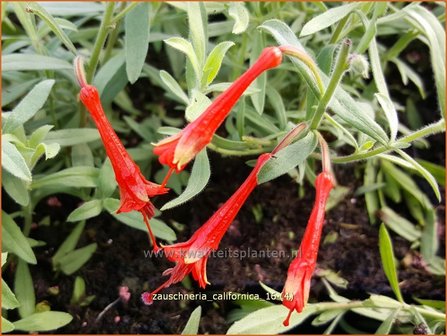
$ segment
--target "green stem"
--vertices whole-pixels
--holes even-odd
[[[324,86],[316,64],[312,58],[304,51],[291,46],[285,45],[281,45],[283,46],[279,46],[279,48],[285,55],[292,56],[296,58],[308,66],[308,67],[311,71],[316,81],[320,94],[323,94],[324,90]]]
[[[446,315],[443,313],[426,309],[419,306],[412,306],[408,305],[408,309],[409,308],[413,307],[416,310],[422,315],[436,319],[446,320]]]
[[[420,138],[422,138],[445,131],[446,127],[446,124],[444,119],[439,120],[439,121],[432,124],[426,126],[417,131],[414,132],[406,136],[405,136],[398,140],[399,142],[403,142],[410,143]]]
[[[330,44],[334,44],[337,43],[340,38],[342,31],[346,24],[350,16],[350,14],[348,14],[341,20],[339,22],[334,32],[333,33],[331,38],[329,42]]]
[[[116,24],[129,12],[137,6],[141,2],[131,2],[130,4],[123,9],[111,20],[110,24],[112,24],[112,25]],[[124,4],[126,3],[121,3]]]
[[[438,121],[410,134],[400,138],[395,143],[396,145],[401,144],[401,145],[408,144],[422,138],[439,133],[444,132],[446,127],[444,118]],[[362,160],[387,152],[391,151],[402,146],[397,147],[387,146],[380,145],[382,146],[365,153],[357,153],[345,156],[332,157],[332,162],[337,163],[345,163],[357,161]]]
[[[114,7],[115,3],[113,2],[107,2],[106,7],[104,14],[98,33],[93,49],[88,68],[86,78],[87,76],[87,82],[90,84],[96,71],[97,65],[98,67],[100,53],[103,47],[107,37],[113,14]]]
[[[103,63],[105,63],[110,59],[113,48],[115,45],[117,41],[119,34],[119,29],[122,22],[122,18],[132,9],[136,7],[139,3],[140,2],[135,2],[126,7],[127,3],[126,2],[122,2],[120,6],[120,12],[115,16],[111,22],[111,26],[114,26],[114,29],[109,38],[106,47],[103,58]]]
[[[243,156],[256,155],[264,153],[267,151],[269,151],[274,147],[272,146],[269,148],[264,147],[260,148],[252,149],[238,150],[234,150],[222,148],[210,143],[207,147],[214,151],[219,153],[223,155],[234,156]]]
[[[317,129],[320,123],[326,109],[330,101],[333,96],[335,91],[348,67],[348,60],[350,49],[352,44],[351,40],[347,39],[342,42],[341,48],[338,54],[335,67],[333,74],[330,79],[329,83],[323,95],[320,100],[317,108],[311,122],[310,127],[312,129]]]
[[[117,41],[119,33],[119,30],[120,22],[118,22],[115,27],[108,40],[107,43],[104,53],[103,59],[103,63],[105,63],[110,59],[113,48],[115,45]]]
[[[33,208],[31,200],[27,206],[23,208],[24,212],[24,225],[23,234],[27,237],[29,236],[32,224],[32,216]]]

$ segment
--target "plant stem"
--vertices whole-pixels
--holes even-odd
[[[401,145],[408,144],[421,138],[427,137],[427,136],[439,133],[444,132],[446,127],[444,118],[438,121],[410,134],[399,139],[395,143],[396,145],[401,144]],[[345,156],[332,157],[332,162],[337,163],[346,163],[355,161],[362,160],[375,156],[379,154],[391,151],[400,147],[384,146],[382,145],[366,153],[357,153]]]
[[[408,308],[414,307],[413,308],[416,310],[422,315],[437,319],[445,320],[446,319],[446,315],[443,313],[426,309],[419,306],[410,306],[409,304]]]
[[[122,2],[120,6],[120,10],[119,14],[116,15],[111,22],[111,25],[115,27],[109,38],[105,49],[103,59],[103,63],[107,62],[109,59],[111,55],[113,48],[115,45],[118,38],[119,32],[119,28],[121,24],[121,20],[124,16],[124,15],[130,11],[129,7],[134,8],[137,4],[138,6],[138,2],[131,3],[130,5],[126,7],[127,2]]]
[[[115,3],[113,2],[107,2],[106,7],[103,18],[101,24],[99,28],[98,34],[94,45],[87,72],[87,82],[91,83],[92,80],[99,62],[100,53],[103,47],[107,37],[113,14],[114,7]]]
[[[331,44],[337,43],[341,35],[342,31],[346,24],[350,16],[350,14],[348,14],[341,20],[339,22],[334,32],[333,33],[331,38],[329,42]]]
[[[29,204],[25,207],[23,207],[24,213],[24,225],[23,234],[27,237],[29,236],[32,224],[32,216],[33,208],[31,200],[30,200]]]
[[[116,24],[129,12],[137,6],[141,2],[131,2],[129,5],[124,8],[111,20],[110,24],[114,25],[115,24]],[[121,3],[124,4],[126,3]]]
[[[420,138],[424,138],[424,137],[445,131],[446,127],[446,124],[444,119],[439,120],[439,121],[421,128],[421,129],[401,138],[398,142],[403,142],[410,143]]]
[[[333,74],[330,79],[329,83],[323,95],[320,100],[317,108],[311,122],[310,127],[312,129],[317,129],[320,123],[326,109],[330,101],[333,96],[335,91],[341,80],[348,66],[348,60],[350,49],[352,44],[351,40],[347,39],[342,42],[341,48],[338,54],[335,67]]]
[[[294,47],[286,45],[281,45],[283,46],[279,46],[280,50],[286,55],[295,57],[296,58],[308,66],[312,73],[316,81],[319,90],[321,95],[323,94],[324,90],[324,86],[316,64],[312,58],[304,51],[298,49]]]
[[[253,149],[237,150],[225,149],[217,146],[211,143],[207,145],[207,147],[214,151],[219,153],[223,155],[236,156],[241,156],[256,155],[264,153],[268,151],[274,147],[268,148],[265,147]]]

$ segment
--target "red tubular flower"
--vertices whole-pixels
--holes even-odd
[[[326,203],[330,192],[334,185],[334,180],[333,175],[329,172],[324,171],[317,176],[315,184],[316,190],[316,200],[309,219],[297,256],[290,265],[288,271],[287,279],[282,293],[283,305],[290,309],[289,313],[284,322],[285,327],[289,325],[289,319],[294,309],[300,314],[308,300],[311,280],[316,263],[321,235],[324,221]]]
[[[145,304],[152,304],[152,298],[154,294],[171,285],[180,282],[187,275],[192,272],[193,277],[203,289],[209,283],[206,274],[206,266],[207,260],[211,252],[217,249],[220,242],[223,236],[246,200],[257,184],[257,174],[262,167],[273,155],[269,153],[264,153],[258,159],[256,165],[246,180],[231,197],[212,216],[207,222],[198,229],[188,241],[164,247],[165,256],[171,261],[177,263],[174,267],[166,270],[162,275],[170,275],[169,279],[151,293],[146,292],[142,294],[142,299]]]
[[[282,51],[277,47],[269,47],[264,49],[257,61],[225,91],[219,95],[209,107],[195,120],[186,126],[182,131],[155,144],[154,153],[159,156],[159,162],[169,166],[171,171],[175,169],[179,173],[195,156],[199,152],[210,143],[214,134],[230,112],[232,108],[249,85],[261,74],[265,71],[279,65],[282,60]]]
[[[137,210],[142,214],[155,250],[159,249],[149,223],[149,219],[153,217],[155,209],[153,205],[150,201],[151,197],[165,193],[169,190],[145,179],[136,163],[131,158],[113,129],[103,110],[98,91],[95,87],[86,83],[81,59],[77,58],[75,62],[75,69],[78,80],[81,86],[80,95],[80,99],[88,110],[97,127],[104,145],[107,155],[111,162],[119,188],[121,202],[117,213],[126,212]]]

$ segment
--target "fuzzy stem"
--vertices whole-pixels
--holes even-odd
[[[108,30],[112,19],[114,8],[115,2],[107,2],[104,14],[98,33],[93,49],[89,64],[86,79],[87,77],[87,82],[91,82],[96,71],[97,65],[98,67],[100,53],[103,47],[106,40],[108,34]]]
[[[348,67],[348,58],[352,43],[350,39],[346,39],[341,43],[341,48],[338,54],[334,71],[331,77],[328,85],[323,95],[320,100],[317,108],[312,119],[310,126],[311,129],[317,129],[320,123],[326,109],[330,101],[344,74]]]
[[[311,71],[316,81],[319,90],[322,95],[324,91],[324,86],[316,64],[312,58],[305,52],[298,49],[294,47],[285,45],[287,46],[279,46],[279,48],[282,52],[284,54],[290,56],[292,56],[298,59],[307,65]]]
[[[271,153],[273,155],[277,153],[277,152],[291,144],[307,127],[307,124],[303,122],[296,125],[291,131],[287,133],[284,137],[273,150]]]
[[[444,132],[446,127],[444,118],[432,124],[428,125],[421,129],[403,137],[395,141],[395,145],[402,144],[400,145],[408,144],[421,138],[422,138],[439,133]],[[357,153],[345,156],[333,157],[331,162],[338,163],[345,163],[362,160],[387,152],[391,151],[399,147],[395,147],[385,146],[382,145],[366,153]]]
[[[122,10],[111,20],[110,24],[114,25],[115,24],[116,24],[129,12],[137,6],[141,2],[132,2]]]

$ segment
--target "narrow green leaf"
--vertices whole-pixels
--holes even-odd
[[[165,43],[174,48],[180,51],[186,55],[191,63],[191,64],[193,68],[196,79],[200,79],[202,77],[201,74],[201,70],[199,65],[199,61],[191,43],[183,38],[179,37],[173,37],[163,41],[165,42]]]
[[[184,203],[188,201],[200,193],[204,189],[208,182],[211,174],[209,161],[205,148],[196,156],[189,180],[187,185],[183,193],[176,198],[170,201],[164,205],[161,209],[162,211],[173,208]]]
[[[4,107],[10,104],[22,96],[30,91],[32,87],[34,87],[41,79],[35,78],[30,80],[25,81],[21,81],[17,83],[13,83],[9,84],[7,88],[3,87],[2,93],[2,97],[1,106]]]
[[[2,135],[2,168],[4,169],[14,176],[26,182],[30,182],[32,178],[31,173],[26,163],[24,158],[15,145],[12,144],[4,138],[4,135]]]
[[[117,54],[109,60],[101,67],[93,80],[93,83],[97,88],[100,94],[101,101],[103,106],[106,106],[113,101],[120,91],[127,85],[128,81],[126,71],[125,58],[125,54],[124,50]]]
[[[53,16],[49,13],[40,5],[36,2],[29,2],[27,7],[28,11],[40,17],[67,48],[69,50],[75,55],[77,54],[77,50],[73,43],[68,36],[67,36]]]
[[[17,308],[20,304],[16,298],[14,294],[5,281],[2,278],[2,309],[12,309]]]
[[[375,94],[375,95],[387,118],[390,129],[390,138],[393,142],[396,138],[399,122],[397,117],[397,113],[393,103],[390,99],[390,98],[380,93]]]
[[[405,218],[399,215],[391,209],[387,207],[383,207],[378,213],[381,220],[391,229],[398,234],[406,239],[411,242],[416,241],[421,238],[421,232],[415,228],[417,227]]]
[[[211,104],[212,103],[210,99],[204,94],[198,90],[194,89],[192,91],[192,95],[191,100],[187,107],[185,111],[185,117],[188,122],[191,122],[198,118]]]
[[[220,70],[223,59],[227,51],[233,46],[234,46],[234,42],[228,41],[224,41],[215,46],[207,57],[204,68],[204,77],[206,80],[206,86],[212,83],[215,78]]]
[[[124,39],[125,43],[126,67],[127,78],[131,84],[135,83],[141,73],[147,54],[149,46],[149,32],[150,26],[149,19],[151,4],[147,2],[140,3],[125,16],[125,35]]]
[[[104,11],[104,7],[100,3],[90,2],[85,2],[81,7],[78,2],[42,2],[41,5],[43,7],[47,10],[47,12],[53,15],[60,16],[71,16],[94,15],[99,14]]]
[[[235,22],[233,26],[232,33],[235,34],[240,34],[244,32],[245,32],[248,27],[249,23],[249,13],[245,6],[245,2],[229,2],[229,6],[228,13],[229,15]]]
[[[277,90],[273,87],[268,85],[268,89],[266,91],[268,99],[274,110],[278,121],[278,125],[281,130],[285,130],[285,129],[287,125],[287,115],[283,100],[281,96]]]
[[[282,149],[272,158],[266,162],[257,175],[258,184],[264,183],[280,176],[288,172],[295,167],[305,161],[315,148],[317,143],[317,139],[313,133],[310,133],[302,139]]]
[[[54,80],[44,80],[35,86],[21,101],[14,109],[10,114],[3,125],[2,129],[3,133],[12,133],[16,129],[34,116],[42,107],[46,101],[55,82]]]
[[[59,58],[34,54],[20,54],[12,53],[14,54],[2,55],[2,72],[11,71],[16,71],[39,70],[72,70],[72,65],[66,61]]]
[[[86,246],[72,251],[68,253],[59,259],[60,269],[64,274],[68,275],[72,274],[78,270],[90,259],[97,248],[97,243],[93,243]]]
[[[199,67],[202,68],[204,64],[205,60],[205,54],[206,44],[208,40],[206,34],[207,17],[205,8],[203,3],[199,2],[187,2],[187,10],[189,30],[190,40],[191,40],[193,49],[199,63]],[[203,77],[198,75],[198,79],[201,79]]]
[[[97,187],[97,180],[99,172],[99,168],[89,167],[73,167],[61,170],[55,173],[49,174],[42,176],[37,176],[33,181],[31,186],[34,189],[52,186],[56,185],[62,187],[75,187],[79,188],[86,187]]]
[[[425,99],[426,97],[426,93],[424,84],[422,78],[410,67],[404,62],[396,58],[389,60],[392,62],[396,65],[401,75],[402,81],[404,85],[407,85],[409,79],[416,86],[422,98]]]
[[[360,3],[352,3],[348,4],[334,7],[319,15],[313,18],[304,25],[301,31],[300,36],[301,37],[313,34],[330,26],[336,23],[341,20],[348,15],[358,7]]]
[[[388,137],[384,131],[373,119],[358,102],[356,102],[343,88],[338,87],[335,92],[333,99],[330,100],[329,106],[340,118],[353,127],[368,135],[375,140],[385,145],[388,145]],[[291,45],[304,52],[304,48],[290,28],[284,22],[277,20],[268,20],[262,24],[259,28],[268,31],[280,45]],[[294,58],[290,60],[296,65],[296,69],[303,78],[315,96],[319,97],[320,93],[315,80],[311,72],[306,65]],[[328,76],[321,72],[320,75],[324,83],[328,83]]]
[[[5,264],[7,260],[8,254],[7,252],[2,252],[1,255],[1,266],[2,268]]]
[[[37,262],[36,258],[26,238],[19,227],[15,222],[12,217],[7,214],[6,212],[2,211],[2,248],[4,251],[13,253],[28,263],[32,264],[36,264]]]
[[[100,139],[100,136],[98,130],[94,128],[72,128],[70,129],[65,129],[53,131],[50,131],[45,138],[44,142],[48,144],[55,143],[59,144],[62,147],[75,145],[89,142],[94,141]]]
[[[446,301],[444,300],[436,300],[426,299],[422,299],[415,297],[413,297],[414,300],[423,305],[437,309],[444,311],[445,311],[446,307]]]
[[[79,241],[80,237],[83,232],[86,222],[81,220],[76,226],[60,246],[52,258],[53,268],[57,270],[60,266],[60,262],[61,258],[68,254],[70,252],[74,250]]]
[[[445,66],[446,52],[445,41],[446,37],[444,28],[437,18],[427,9],[419,5],[415,6],[405,7],[401,11],[409,15],[404,16],[412,25],[420,30],[427,38],[428,45],[430,49],[431,64],[433,69],[439,104],[442,115],[445,116],[446,100],[445,95],[446,89],[445,84],[446,80],[445,73]]]
[[[10,322],[10,321],[6,319],[2,316],[1,321],[1,328],[0,332],[2,333],[6,333],[10,332],[14,330],[14,324]]]
[[[397,298],[400,302],[404,302],[399,286],[396,266],[392,243],[391,239],[388,233],[384,224],[382,223],[379,230],[379,247],[382,264],[385,274]]]
[[[45,139],[49,132],[54,126],[52,125],[44,125],[34,130],[28,138],[28,146],[32,148],[36,147]]]
[[[45,312],[36,313],[18,321],[14,322],[15,329],[25,331],[33,331],[31,332],[40,331],[46,331],[55,330],[66,325],[71,322],[73,318],[70,314],[64,312],[50,311]]]
[[[403,194],[403,198],[410,213],[413,218],[417,220],[417,222],[421,225],[423,225],[425,220],[425,208],[423,208],[421,204],[412,194],[408,193],[408,191],[404,190]]]
[[[29,192],[27,188],[27,182],[24,181],[14,176],[7,171],[2,169],[2,186],[8,194],[14,201],[23,206],[27,206],[30,200],[29,196]]]
[[[136,211],[125,213],[116,214],[116,211],[119,207],[120,201],[112,198],[108,198],[103,201],[104,208],[115,218],[119,221],[131,227],[142,231],[147,232],[147,228],[143,221],[142,215]],[[175,232],[167,225],[162,221],[155,218],[150,219],[150,224],[153,232],[156,237],[169,241],[175,241],[177,238]]]
[[[81,300],[85,296],[86,288],[85,282],[83,278],[79,276],[76,276],[74,283],[72,295],[72,297],[70,301],[71,304],[78,304]]]
[[[339,185],[338,185],[334,188],[333,188],[327,201],[326,206],[326,212],[330,210],[336,206],[341,202],[346,199],[346,198],[350,191],[350,188]]]
[[[199,326],[200,322],[201,312],[202,311],[201,306],[198,306],[191,314],[188,320],[186,325],[181,334],[184,335],[196,335],[198,334]]]
[[[394,323],[395,323],[396,317],[400,311],[400,308],[396,308],[398,309],[393,310],[387,318],[387,319],[382,322],[382,323],[376,331],[375,334],[380,335],[382,335],[389,334]]]
[[[336,318],[339,315],[345,311],[344,309],[330,309],[332,310],[328,310],[324,311],[313,319],[312,323],[312,326],[319,326],[324,325]]]
[[[89,166],[93,167],[94,165],[94,159],[93,154],[90,148],[87,144],[83,143],[83,144],[74,145],[71,150],[71,159],[72,165],[73,167],[78,166]]]
[[[186,104],[186,105],[189,104],[189,99],[187,95],[184,92],[181,87],[175,79],[167,72],[163,70],[160,70],[159,74],[162,82],[168,90],[182,102]]]
[[[445,187],[446,177],[446,171],[445,167],[422,159],[416,159],[416,160],[419,164],[430,172],[435,178],[438,184],[439,184]]]
[[[430,201],[427,197],[419,188],[412,178],[404,172],[396,167],[392,163],[385,161],[380,162],[383,169],[394,178],[394,180],[398,182],[404,190],[413,195],[421,204],[423,206],[428,209],[432,207]]]
[[[98,192],[101,198],[106,199],[104,198],[110,197],[116,188],[117,187],[117,183],[115,178],[115,174],[113,168],[109,159],[107,158],[104,162],[101,168],[99,173],[98,186]]]
[[[289,312],[289,309],[282,305],[276,305],[258,310],[247,315],[247,316],[236,322],[231,326],[226,334],[278,334],[288,331],[301,324],[310,316],[315,312],[315,308],[311,305],[308,304],[300,314],[292,313],[289,326],[284,326],[283,322]]]
[[[384,188],[382,189],[388,197],[396,203],[400,203],[402,198],[402,195],[399,183],[390,175],[385,172],[384,173],[384,174],[386,182]]]
[[[439,202],[441,202],[441,196],[438,184],[432,174],[423,167],[415,160],[405,152],[404,151],[400,149],[396,149],[397,153],[400,155],[411,164],[412,164],[415,169],[425,178],[432,188]]]
[[[68,222],[74,222],[83,220],[98,216],[101,213],[102,209],[102,204],[101,200],[94,199],[94,200],[89,201],[84,203],[76,209],[70,213],[70,214],[67,219]]]
[[[249,96],[258,114],[262,115],[264,109],[266,92],[267,77],[267,73],[263,73],[253,82],[251,86],[260,91]],[[265,41],[262,32],[256,31],[253,38],[252,47],[250,55],[250,65],[254,64],[265,46]]]
[[[20,317],[24,318],[29,316],[35,312],[35,307],[36,301],[33,282],[28,265],[25,261],[19,259],[15,275],[14,284],[14,290],[16,297],[20,304],[18,308],[19,313]]]
[[[436,255],[439,247],[438,226],[436,211],[433,209],[427,209],[422,233],[420,250],[422,256],[426,262],[430,263],[431,259],[433,259]]]

